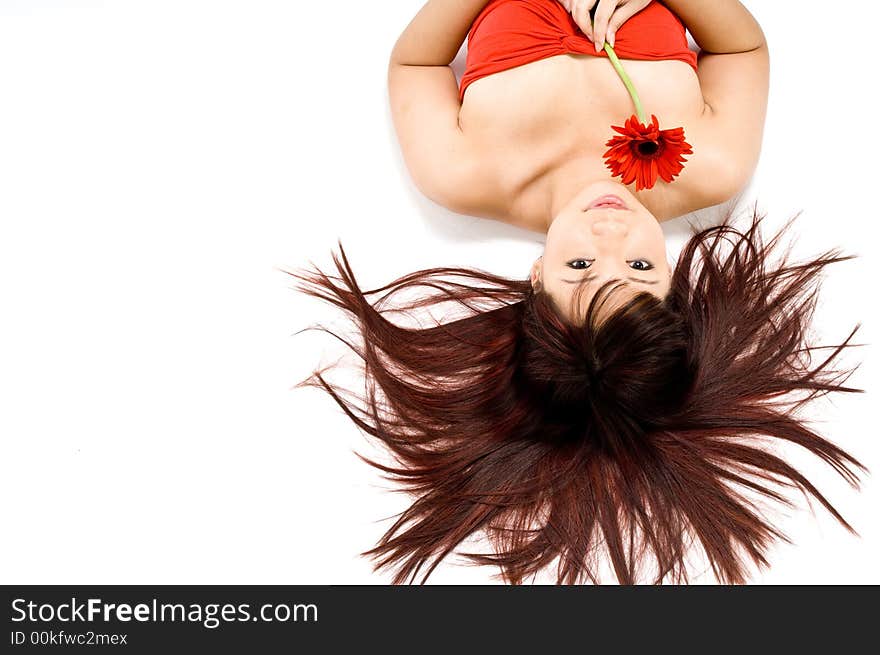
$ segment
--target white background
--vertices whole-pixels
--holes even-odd
[[[433,264],[472,266],[519,278],[540,251],[541,236],[480,219],[452,215],[418,196],[405,173],[391,128],[385,86],[386,59],[396,37],[421,4],[419,0],[324,2],[156,0],[0,1],[0,583],[386,583],[392,577],[356,554],[371,547],[409,501],[352,453],[379,454],[320,391],[292,389],[316,366],[341,354],[337,343],[317,333],[293,333],[333,313],[294,292],[284,269],[326,263],[339,237],[366,286]],[[861,257],[830,269],[814,328],[827,341],[841,340],[856,321],[864,323],[859,342],[876,343],[877,222],[876,2],[750,1],[746,4],[762,23],[772,50],[772,91],[761,165],[743,203],[758,200],[771,228],[801,210],[795,253],[806,257],[836,245]],[[873,476],[855,493],[826,466],[794,453],[792,457],[852,522],[862,537],[848,535],[820,506],[776,515],[794,543],[772,549],[770,569],[751,578],[758,583],[880,583],[878,485]],[[823,433],[880,471],[876,423],[877,372],[869,345],[855,357],[866,362],[851,381],[869,393],[839,398],[812,410]],[[436,570],[430,583],[492,583],[495,569],[460,566],[453,558]],[[673,256],[688,230],[681,218],[665,225]]]

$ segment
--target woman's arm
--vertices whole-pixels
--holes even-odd
[[[664,4],[681,20],[703,52],[715,54],[731,54],[752,51],[766,46],[762,29],[747,9],[737,0],[663,0]]]
[[[400,36],[391,54],[388,79],[392,117],[406,165],[414,182],[421,192],[439,204],[459,213],[481,215],[491,210],[493,186],[488,171],[460,128],[459,121],[460,103],[457,83],[449,64],[454,59],[472,23],[489,0],[430,0],[423,7]]]
[[[701,48],[698,65],[698,75],[704,102],[704,115],[709,137],[700,156],[703,171],[716,181],[713,197],[704,199],[706,204],[717,204],[729,198],[743,188],[753,173],[759,157],[766,113],[769,82],[769,58],[766,40],[760,25],[738,0],[664,0],[664,4],[679,17]],[[698,156],[695,152],[694,164]]]
[[[429,0],[412,20],[398,39],[391,54],[391,65],[430,66],[448,66],[455,57],[466,37],[471,25],[489,0]]]

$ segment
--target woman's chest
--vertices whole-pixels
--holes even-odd
[[[562,55],[542,60],[477,80],[467,89],[460,115],[461,127],[473,148],[488,167],[494,169],[498,192],[509,198],[519,224],[546,221],[547,195],[591,181],[609,177],[603,158],[608,140],[615,135],[611,125],[622,125],[635,111],[632,99],[609,60],[585,55]],[[678,61],[627,61],[624,65],[636,88],[648,115],[657,114],[662,128],[682,126],[689,137],[705,134],[703,119],[704,104],[697,76],[689,65]],[[661,205],[668,205],[670,196],[657,186],[653,192],[646,192],[646,206],[652,204],[650,196],[656,196]]]
[[[508,167],[514,167],[526,178],[533,176],[535,172],[576,157],[594,156],[601,158],[607,140],[613,135],[611,125],[620,125],[635,112],[633,102],[622,81],[608,59],[582,55],[559,55],[485,77],[471,84],[466,93],[460,114],[461,127],[475,147],[496,156]],[[704,105],[697,77],[691,66],[679,61],[640,61],[626,60],[624,65],[636,88],[648,115],[657,114],[662,126],[687,128],[700,120]]]

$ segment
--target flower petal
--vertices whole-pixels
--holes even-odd
[[[659,130],[659,122],[656,116],[652,114],[650,123],[646,125],[639,122],[636,116],[630,116],[625,122],[623,127],[610,126],[620,136],[614,136],[605,143],[608,150],[602,155],[614,178],[620,176],[624,184],[636,183],[637,190],[650,189],[655,185],[658,177],[669,183],[683,170],[683,164],[686,160],[683,155],[693,153],[692,146],[685,141],[684,130],[680,127],[663,130]],[[651,142],[656,148],[648,148],[648,153],[641,153],[639,146]]]

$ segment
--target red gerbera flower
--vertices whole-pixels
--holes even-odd
[[[636,181],[636,191],[653,188],[658,176],[668,183],[682,171],[685,160],[684,155],[693,153],[691,146],[685,140],[683,128],[660,130],[657,117],[652,115],[652,121],[649,125],[642,124],[634,114],[626,122],[624,127],[612,126],[621,136],[615,136],[605,144],[610,148],[604,155],[607,167],[611,169],[613,177],[621,176],[623,185]]]

